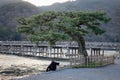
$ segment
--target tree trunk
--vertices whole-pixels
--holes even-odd
[[[70,36],[74,39],[73,40],[77,41],[79,47],[78,50],[78,54],[82,54],[84,56],[85,60],[85,65],[87,62],[87,56],[88,56],[85,46],[85,41],[83,36],[81,34],[81,36],[77,34],[68,33],[70,34],[68,35],[72,35]]]
[[[79,54],[83,54],[85,58],[85,65],[87,62],[87,58],[88,54],[85,47],[85,41],[83,37],[79,37],[78,42],[77,40],[78,44],[79,48],[78,47],[78,52]]]

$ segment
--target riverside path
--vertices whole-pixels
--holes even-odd
[[[74,69],[68,68],[70,69],[64,69],[51,72],[45,72],[40,74],[34,75],[27,77],[19,79],[17,80],[120,80],[120,59],[116,59],[118,60],[115,60],[115,64],[109,65],[104,67],[96,68],[84,68]]]

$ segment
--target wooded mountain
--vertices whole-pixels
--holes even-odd
[[[119,38],[120,34],[120,0],[78,0],[74,1],[70,1],[65,3],[55,3],[54,5],[50,6],[42,7],[43,10],[47,11],[51,10],[60,11],[103,11],[107,13],[108,15],[108,17],[112,18],[111,22],[109,24],[105,25],[103,25],[103,29],[107,30],[106,31],[106,33],[102,34],[104,35],[98,36],[96,37],[95,35],[91,34],[85,39],[88,41],[108,41],[117,42],[115,41],[119,42],[118,41],[120,42],[120,36]]]
[[[102,35],[96,37],[95,35],[91,34],[86,37],[86,40],[89,41],[105,41],[120,42],[120,36],[119,38],[120,32],[120,0],[81,0],[71,1],[64,3],[56,3],[50,6],[46,6],[40,7],[39,8],[27,2],[25,2],[21,0],[0,0],[0,40],[19,40],[21,39],[18,33],[16,33],[16,27],[17,21],[16,23],[16,18],[21,16],[26,17],[28,17],[34,14],[38,14],[39,12],[46,11],[54,10],[57,11],[87,11],[103,11],[107,12],[108,16],[112,18],[111,22],[110,23],[106,25],[102,25],[102,28],[106,30],[106,31],[107,32]]]
[[[20,36],[16,31],[16,29],[17,21],[16,21],[18,17],[28,17],[34,14],[38,14],[39,11],[37,7],[27,2],[23,2],[22,0],[0,0],[0,40],[20,40]]]

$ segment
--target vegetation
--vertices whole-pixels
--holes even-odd
[[[39,12],[37,7],[27,2],[23,2],[22,0],[0,0],[0,40],[21,40],[21,38],[20,33],[19,35],[16,31],[16,25],[17,23],[16,18],[21,16],[26,17],[28,17]],[[16,37],[17,37],[17,39],[13,39]]]
[[[26,18],[19,18],[18,21],[19,25],[17,29],[18,29],[19,32],[27,34],[29,40],[34,42],[37,43],[40,41],[49,41],[50,45],[55,44],[56,41],[67,40],[72,40],[77,42],[79,47],[79,54],[83,54],[85,58],[86,57],[88,56],[87,53],[85,46],[85,42],[84,37],[85,36],[92,32],[93,33],[97,35],[99,35],[105,32],[105,31],[100,28],[100,26],[102,22],[107,23],[110,19],[111,18],[107,18],[105,13],[103,12],[62,12],[48,11],[50,12],[46,12],[33,16],[30,18],[24,19]]]
[[[69,1],[65,3],[55,3],[54,5],[43,7],[37,7],[27,2],[23,2],[23,0],[0,0],[0,27],[3,26],[4,26],[13,31],[16,33],[15,28],[16,30],[17,21],[16,23],[16,18],[21,16],[24,17],[28,17],[32,15],[37,14],[44,11],[75,11],[83,11],[87,10],[92,11],[106,11],[108,14],[112,19],[109,24],[105,25],[106,26],[102,25],[102,26],[106,31],[106,33],[100,36],[96,36],[92,34],[92,33],[85,37],[85,40],[88,41],[94,41],[115,42],[120,42],[120,36],[119,38],[120,30],[120,14],[120,0],[110,0],[112,1],[106,0],[78,0],[71,2]],[[3,37],[1,37],[1,40],[6,40],[8,39],[6,35],[3,39]],[[25,40],[24,36],[22,36],[20,40]],[[9,37],[9,40],[13,40],[13,38]],[[13,37],[14,35],[13,33],[13,35],[11,34]],[[20,37],[19,35],[18,37]]]
[[[102,25],[102,26],[106,31],[106,33],[102,35],[98,36],[96,36],[93,34],[92,33],[87,36],[86,36],[85,40],[87,41],[91,41],[95,42],[93,41],[104,42],[120,42],[120,36],[119,38],[120,30],[120,14],[119,16],[120,12],[120,0],[75,0],[77,1],[72,1],[71,3],[71,1],[64,3],[57,3],[53,5],[50,6],[40,7],[41,8],[45,11],[51,11],[49,10],[60,11],[87,11],[85,10],[89,11],[87,10],[92,11],[103,11],[107,12],[108,16],[110,16],[112,19],[109,24],[105,25]]]
[[[20,40],[21,39],[20,34],[19,34],[16,32],[11,30],[6,27],[2,27],[1,25],[0,30],[0,40]]]

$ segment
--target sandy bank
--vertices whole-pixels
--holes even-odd
[[[40,60],[42,59],[28,58],[22,57],[11,55],[6,55],[0,54],[0,72],[5,70],[9,71],[8,70],[12,71],[9,69],[11,69],[15,71],[17,68],[17,70],[21,70],[21,72],[24,72],[23,75],[19,76],[11,74],[13,75],[11,75],[7,74],[9,75],[4,74],[0,74],[0,80],[7,80],[15,78],[17,78],[30,75],[42,72],[44,72],[49,64],[51,63],[51,60],[44,60],[46,59],[42,60],[44,59]],[[60,63],[60,67],[70,64],[67,62],[59,61]],[[32,72],[27,72],[30,71]]]

